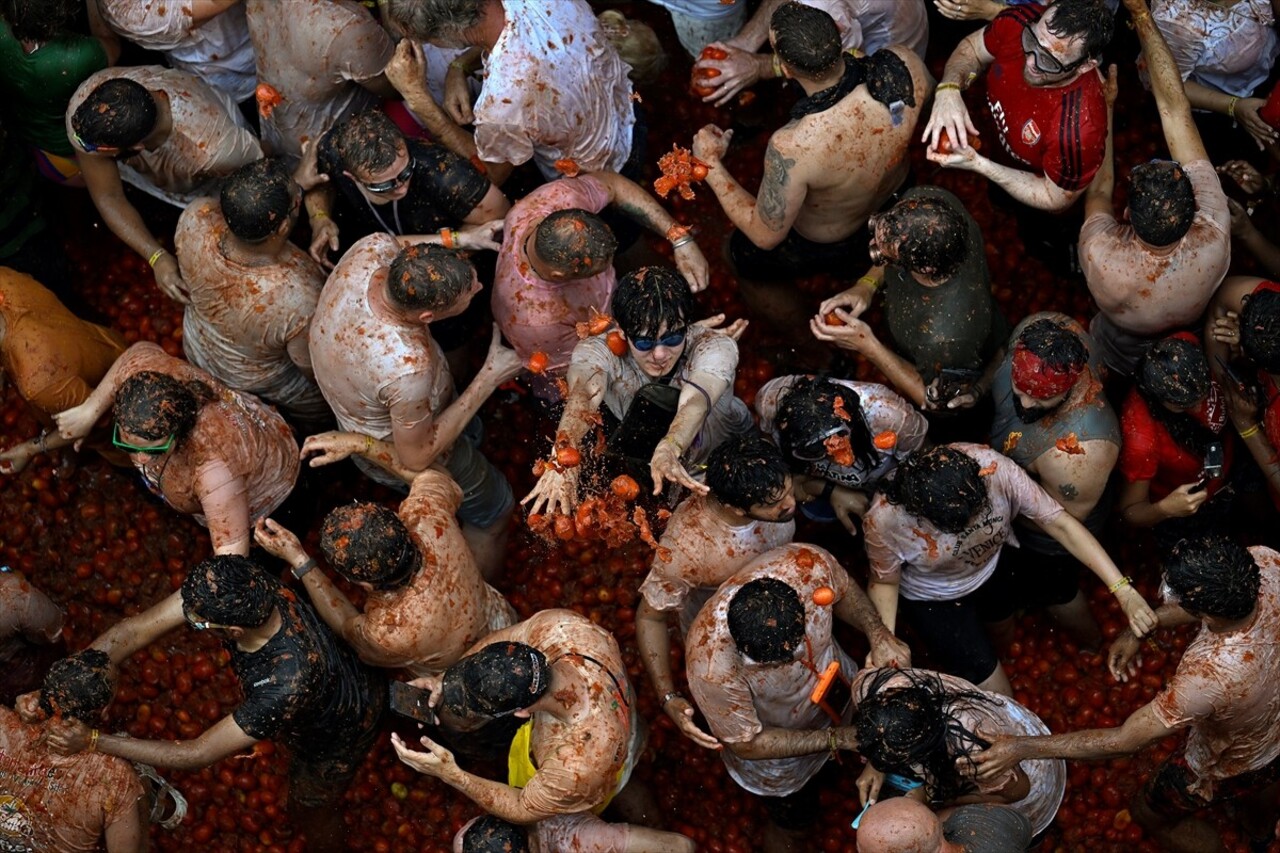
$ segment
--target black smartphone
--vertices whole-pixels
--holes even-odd
[[[437,725],[438,721],[434,711],[429,707],[430,691],[412,686],[404,682],[392,681],[390,685],[390,707],[393,712],[426,724]]]
[[[1202,480],[1206,481],[1221,478],[1225,460],[1225,452],[1223,443],[1219,441],[1214,441],[1209,443],[1206,449],[1202,465],[1201,476]]]
[[[1249,386],[1241,376],[1235,370],[1227,360],[1223,359],[1219,354],[1216,359],[1225,376],[1242,392],[1248,390]]]
[[[941,368],[938,373],[935,388],[936,397],[934,401],[939,404],[949,402],[960,394],[967,391],[973,387],[981,377],[980,371],[962,368]]]

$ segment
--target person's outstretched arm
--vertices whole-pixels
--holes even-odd
[[[1132,16],[1134,27],[1142,48],[1142,55],[1146,61],[1152,89],[1160,116],[1168,148],[1173,159],[1184,164],[1208,157],[1193,117],[1180,72],[1167,43],[1150,14],[1146,0],[1123,0]]]

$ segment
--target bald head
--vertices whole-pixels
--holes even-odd
[[[858,853],[940,853],[945,850],[942,824],[927,806],[909,798],[898,797],[877,803],[870,808],[863,817],[856,834]]]

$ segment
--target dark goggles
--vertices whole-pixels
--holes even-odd
[[[1086,61],[1088,57],[1084,56],[1069,64],[1064,64],[1039,43],[1031,29],[1031,25],[1024,25],[1021,38],[1023,55],[1032,55],[1035,67],[1040,73],[1048,75],[1061,75],[1074,70]]]
[[[404,169],[397,175],[393,179],[371,183],[362,183],[362,186],[368,191],[372,193],[379,194],[390,192],[403,185],[412,178],[415,162],[411,159]]]

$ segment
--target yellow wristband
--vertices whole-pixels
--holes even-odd
[[[863,275],[855,284],[867,284],[874,292],[880,286],[881,280],[868,275]]]
[[[1125,576],[1108,587],[1109,593],[1113,594],[1123,588],[1131,586],[1132,581],[1130,577]]]
[[[98,729],[91,729],[90,739],[88,747],[88,752],[96,752],[100,733]]]
[[[148,259],[148,263],[151,268],[154,268],[156,263],[161,256],[165,253],[165,249],[161,248],[152,253]]]
[[[368,453],[372,451],[374,445],[374,441],[373,437],[366,435],[365,438],[365,453]]]
[[[313,213],[309,213],[309,217],[313,220],[325,218],[329,218],[327,212],[320,210]]]
[[[469,69],[467,65],[458,60],[449,62],[448,67],[452,69],[456,69],[463,72],[464,74],[469,72]]]
[[[829,738],[829,752],[834,756],[837,752],[837,738],[835,728],[828,728]]]
[[[678,441],[669,435],[666,435],[661,441],[670,443],[676,450],[677,454],[683,454],[684,449],[678,442]]]
[[[934,91],[952,90],[959,91],[963,90],[960,84],[955,82],[945,82],[939,84]]]
[[[1258,433],[1260,430],[1260,424],[1254,424],[1254,425],[1245,430],[1240,432],[1239,435],[1241,439],[1247,439]]]
[[[1235,114],[1235,108],[1239,98],[1236,96],[1232,96],[1229,101],[1227,112],[1227,115],[1234,121],[1236,117]]]
[[[780,58],[776,52],[772,56],[772,70],[775,77],[782,77],[783,75]]]

